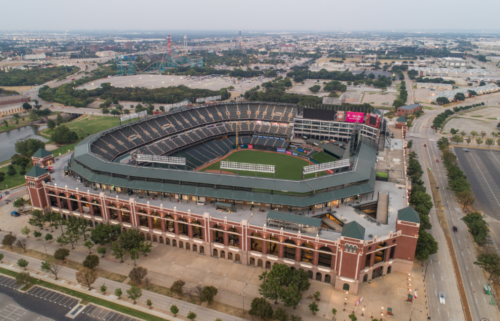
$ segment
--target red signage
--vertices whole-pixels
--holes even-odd
[[[253,149],[253,144],[248,144],[248,149]]]
[[[357,306],[363,301],[363,297],[361,297],[356,301],[355,306]]]
[[[353,123],[357,122],[359,123],[363,123],[364,117],[364,113],[362,112],[347,112],[346,115],[346,122],[350,122]]]

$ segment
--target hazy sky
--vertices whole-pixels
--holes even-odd
[[[294,30],[325,31],[360,30],[388,30],[471,29],[475,30],[500,29],[498,14],[500,10],[500,0],[467,1],[463,0],[424,0],[416,1],[394,0],[254,0],[182,0],[48,0],[0,0],[1,13],[0,30],[66,30],[83,29],[94,30],[98,29],[159,30],[236,30],[241,27],[243,31],[247,30]]]

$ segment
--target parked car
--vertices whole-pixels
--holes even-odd
[[[439,159],[436,159],[436,162],[439,163]]]
[[[466,152],[471,152],[467,149],[469,148],[463,148],[463,151]]]
[[[11,216],[19,217],[21,215],[16,211],[12,211],[11,214]]]
[[[458,231],[458,228],[455,226],[453,226],[453,231],[456,232]]]

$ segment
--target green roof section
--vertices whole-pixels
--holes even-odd
[[[406,124],[407,120],[404,116],[400,116],[396,121],[397,122],[405,122]]]
[[[365,228],[361,225],[355,221],[353,221],[344,225],[342,231],[341,236],[342,236],[355,239],[364,240],[365,230]]]
[[[267,219],[275,219],[304,225],[316,227],[321,227],[322,221],[319,219],[311,218],[288,213],[271,210],[270,210],[267,215]]]
[[[40,148],[31,156],[35,158],[40,158],[40,159],[48,156],[52,156],[52,154],[43,148]]]
[[[398,212],[398,220],[416,223],[420,224],[420,222],[419,215],[414,208],[410,207],[405,207],[407,208],[400,209]]]
[[[35,178],[43,175],[47,173],[48,171],[36,165],[35,164],[25,175],[25,176],[34,177],[36,177]]]

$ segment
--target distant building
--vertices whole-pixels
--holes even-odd
[[[102,58],[103,57],[112,57],[116,54],[115,53],[114,51],[100,51],[95,53],[96,55],[97,56]]]
[[[25,55],[23,56],[23,60],[45,60],[46,58],[45,52],[40,54],[31,54]]]
[[[295,45],[281,45],[279,46],[280,52],[294,52],[296,49]]]
[[[133,43],[129,41],[127,43],[126,41],[123,45],[125,50],[126,49],[132,50],[133,48]]]
[[[89,46],[89,50],[92,52],[96,52],[100,50],[100,45],[98,44],[90,44]]]
[[[453,89],[453,85],[449,84],[435,83],[425,83],[417,82],[417,89],[425,89],[444,90],[451,90]]]
[[[398,107],[397,112],[398,115],[401,116],[408,116],[418,111],[421,111],[422,109],[422,105],[418,104],[410,104],[412,105],[401,106],[403,107]]]
[[[439,62],[443,65],[447,67],[464,67],[468,65],[468,61],[465,60],[461,58],[450,57],[446,57],[444,58],[439,58]]]
[[[396,129],[406,128],[407,124],[407,120],[404,116],[400,116],[396,121],[396,126],[395,124]]]
[[[455,95],[462,92],[467,99],[469,96],[469,91],[475,91],[477,95],[489,94],[490,93],[498,92],[500,89],[499,87],[493,84],[488,84],[488,85],[476,87],[471,87],[455,89],[452,90],[433,93],[428,97],[424,100],[429,103],[436,102],[437,98],[442,97],[446,98],[450,101],[453,101],[455,99]]]

